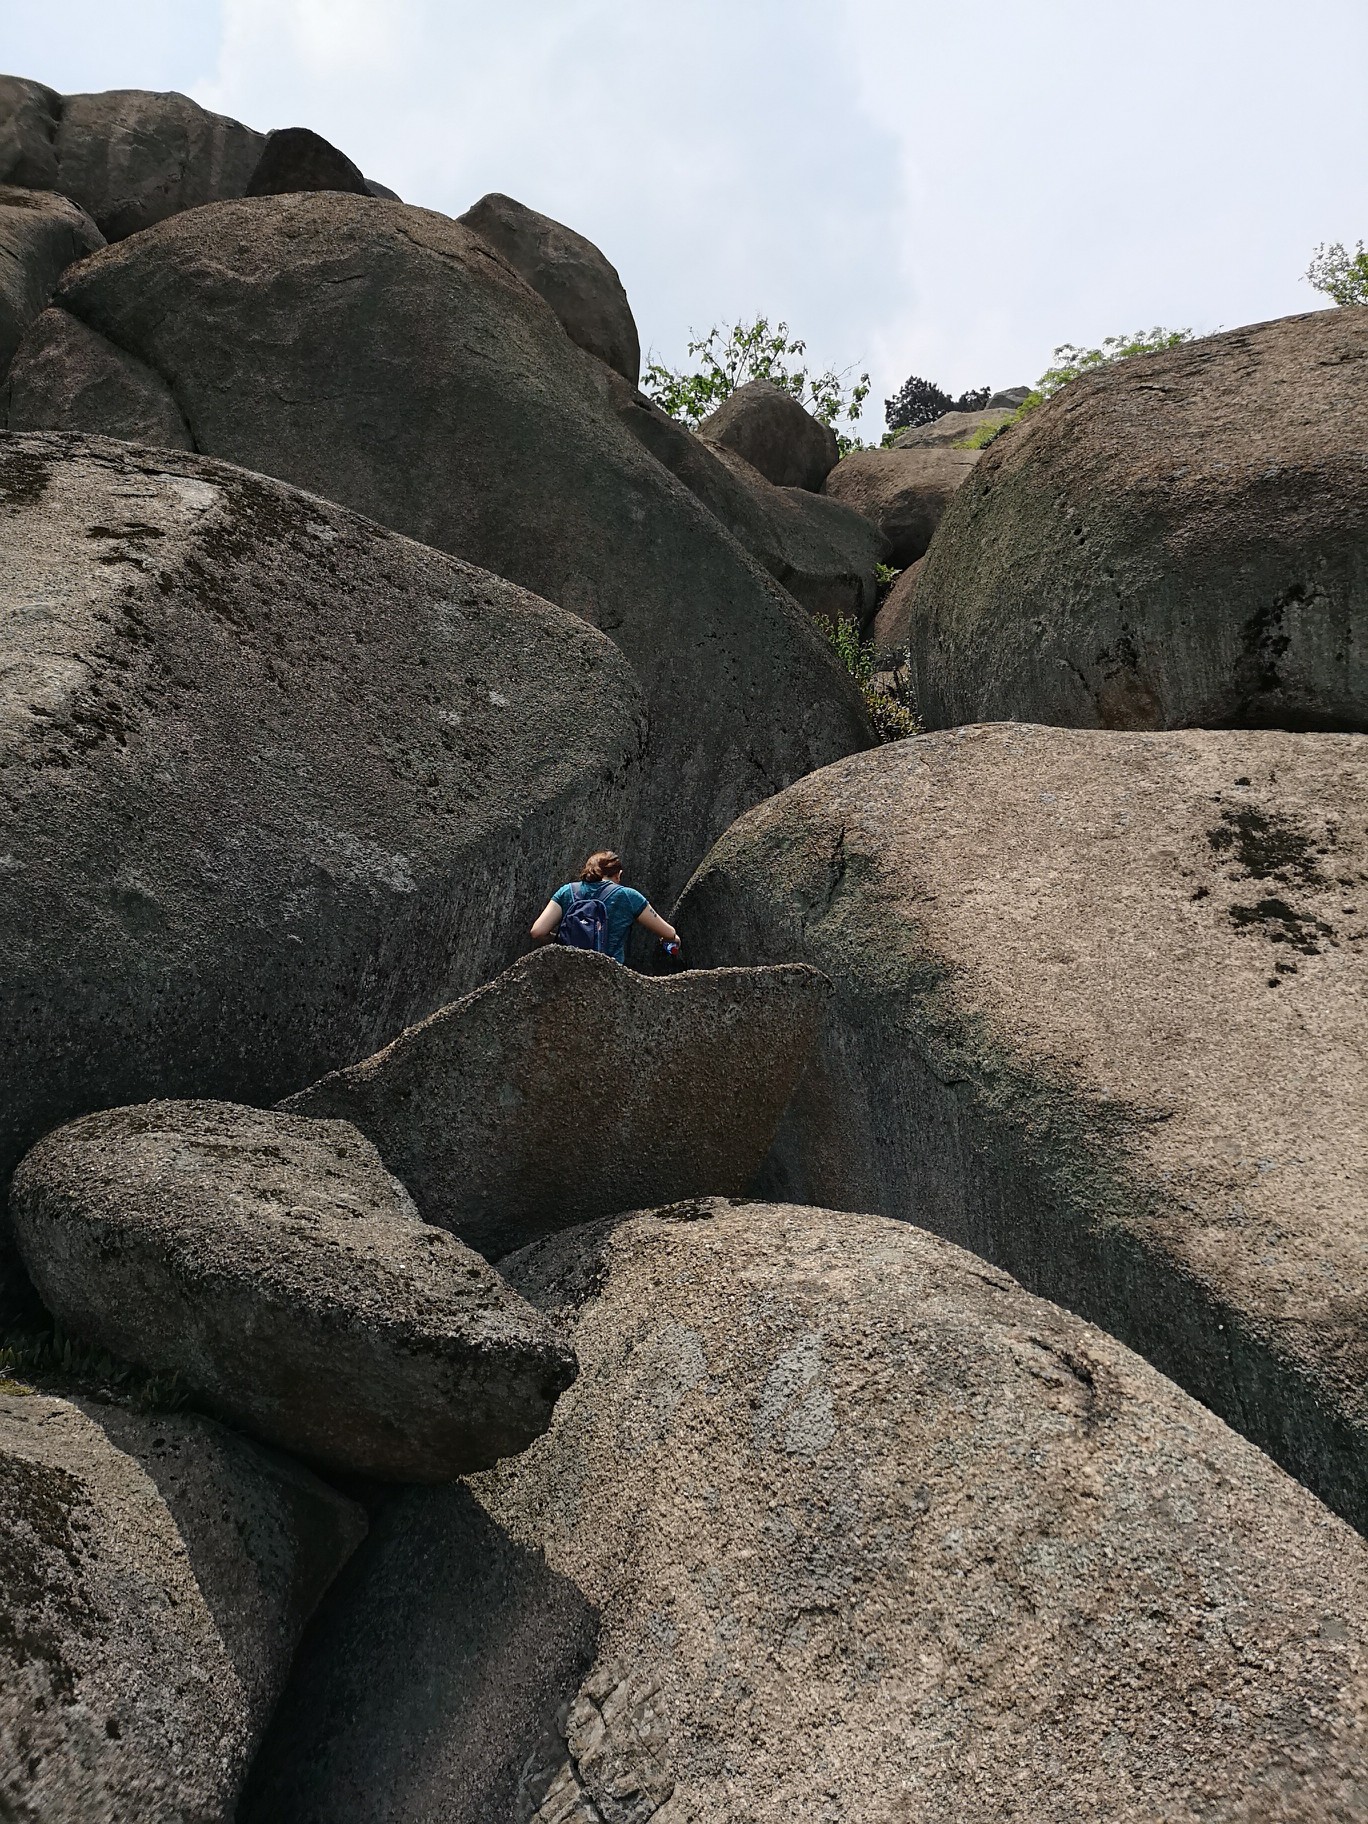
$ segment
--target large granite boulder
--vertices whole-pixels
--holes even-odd
[[[1361,427],[1368,410],[1368,312],[1348,307],[1243,328],[1108,365],[1073,381],[990,446],[949,510],[926,562],[913,656],[917,698],[932,728],[995,718],[1117,728],[1255,726],[1368,730],[1368,474]]]
[[[776,487],[748,462],[723,446],[707,443],[618,376],[603,370],[604,391],[612,410],[645,448],[701,500],[740,544],[812,615],[826,619],[853,618],[864,625],[873,613],[877,599],[877,568],[887,555],[887,542],[872,523],[855,511],[807,490]]]
[[[14,76],[0,75],[0,184],[45,190],[57,188],[58,169],[56,143],[61,97],[47,86]]]
[[[754,380],[734,390],[699,427],[700,438],[743,459],[775,486],[817,491],[838,460],[839,450],[835,431],[808,413],[787,390],[765,380]]]
[[[662,903],[674,894],[706,847],[747,805],[872,738],[857,691],[809,620],[618,421],[602,390],[603,366],[571,343],[548,305],[468,228],[431,213],[374,199],[324,194],[254,199],[181,215],[82,263],[58,303],[157,372],[172,390],[197,448],[292,481],[507,577],[608,631],[634,667],[647,696],[651,730],[641,814],[608,836]]]
[[[906,1218],[972,1248],[1135,1346],[1362,1528],[1368,1528],[1368,1067],[1368,739],[1266,732],[1105,733],[997,725],[926,737],[823,771],[738,823],[697,873],[676,915],[692,958],[710,964],[803,959],[829,974],[837,991],[817,1063],[796,1095],[764,1182],[797,1196]]]
[[[405,1188],[384,1169],[373,1146],[346,1121],[310,1120],[220,1102],[163,1102],[90,1114],[44,1137],[15,1172],[9,1206],[18,1249],[45,1303],[68,1332],[157,1373],[174,1374],[196,1399],[253,1436],[290,1450],[328,1471],[410,1482],[445,1482],[523,1448],[545,1429],[556,1399],[575,1374],[574,1355],[486,1263],[449,1233],[424,1223]]]
[[[245,1769],[286,1677],[299,1635],[323,1591],[366,1531],[363,1511],[300,1467],[202,1418],[29,1393],[5,1382],[0,1404],[0,1815],[19,1824],[231,1824]]]
[[[824,494],[867,517],[888,540],[891,564],[900,568],[908,567],[923,556],[950,502],[979,459],[982,450],[973,443],[974,434],[1003,425],[1007,416],[1004,412],[950,412],[931,424],[902,433],[892,447],[851,452],[834,467],[823,484]]]
[[[386,1164],[411,1189],[427,1221],[444,1225],[491,1260],[591,1216],[709,1193],[741,1194],[759,1169],[820,1030],[830,985],[805,966],[697,971],[650,979],[602,957],[553,945],[524,958],[497,980],[398,1037],[376,1056],[327,1076],[282,1104],[295,1114],[351,1121],[373,1140]]]
[[[0,438],[0,597],[3,613],[0,953],[6,1015],[0,1058],[0,1181],[45,1130],[89,1109],[186,1094],[265,1104],[360,1056],[507,965],[522,946],[530,913],[585,852],[630,818],[640,743],[640,701],[629,669],[610,642],[582,621],[501,581],[276,482],[180,452],[57,435]]]
[[[490,192],[458,218],[537,291],[554,312],[570,339],[636,386],[640,375],[640,343],[631,308],[617,272],[598,248],[580,234],[505,195]]]
[[[46,307],[62,271],[74,261],[105,244],[103,236],[85,213],[68,199],[48,192],[0,185],[0,377],[6,372],[23,333]]]
[[[1009,393],[996,396],[983,408],[976,410],[951,410],[925,424],[903,428],[894,436],[890,447],[897,449],[967,448],[972,442],[1005,429],[1014,413],[1013,394],[1020,392],[1019,404],[1029,389],[1010,389]]]
[[[81,204],[110,242],[130,236],[174,214],[223,199],[241,197],[265,147],[267,137],[230,118],[205,110],[184,94],[115,90],[59,97],[53,148],[57,166],[51,186]]]
[[[312,1632],[254,1775],[243,1824],[607,1820],[956,1820],[958,1824],[1041,1824],[1041,1819],[1357,1821],[1368,1807],[1364,1666],[1368,1653],[1368,1545],[1269,1461],[1125,1348],[971,1256],[903,1224],[818,1210],[713,1201],[602,1223],[544,1242],[506,1265],[517,1287],[570,1325],[582,1374],[533,1450],[463,1487],[403,1493],[380,1518]]]
[[[0,401],[0,415],[6,425],[30,425],[60,420],[65,431],[96,432],[115,422],[126,440],[169,448],[193,450],[193,438],[173,394],[165,381],[145,364],[61,309],[44,309],[23,339],[21,355],[11,363]]]
[[[305,127],[278,129],[268,134],[263,152],[244,190],[249,197],[316,191],[333,191],[361,195],[373,194],[364,176],[347,156],[320,135]]]

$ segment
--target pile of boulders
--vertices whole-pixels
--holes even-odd
[[[0,78],[0,925],[6,1042],[0,1057],[0,1815],[20,1820],[715,1824],[740,1818],[1353,1820],[1368,1817],[1368,1144],[1368,625],[1362,311],[1341,310],[1238,331],[1093,371],[1019,419],[1020,388],[852,455],[781,387],[750,383],[692,433],[640,392],[640,338],[618,272],[582,235],[498,193],[454,219],[405,204],[308,128],[262,134],[171,94],[70,95]],[[607,842],[681,928],[687,968],[654,974],[527,938],[547,894]],[[902,662],[930,735],[875,749],[860,690],[813,621],[841,616]]]

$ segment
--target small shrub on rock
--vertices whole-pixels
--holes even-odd
[[[845,669],[860,688],[870,720],[880,741],[891,742],[922,733],[920,721],[895,688],[890,688],[876,672],[876,651],[873,641],[862,640],[858,622],[852,617],[818,617],[818,623]]]
[[[849,382],[850,369],[813,374],[801,359],[807,351],[804,339],[791,336],[787,322],[772,324],[763,314],[750,322],[716,325],[703,337],[688,340],[688,355],[699,363],[693,372],[671,369],[656,360],[648,361],[641,387],[667,414],[694,429],[739,387],[755,380],[764,380],[789,392],[812,416],[830,427],[857,422],[871,387],[868,372]],[[859,441],[837,433],[842,455]]]

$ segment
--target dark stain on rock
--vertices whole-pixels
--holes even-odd
[[[1286,943],[1307,954],[1318,954],[1321,949],[1320,938],[1333,938],[1333,927],[1311,915],[1298,912],[1278,897],[1266,897],[1252,906],[1236,904],[1230,907],[1228,915],[1237,928],[1260,928],[1272,943]]]
[[[1207,833],[1210,849],[1239,866],[1243,878],[1312,882],[1319,878],[1315,856],[1326,848],[1281,815],[1246,806],[1222,811],[1221,822]]]
[[[41,499],[48,485],[50,473],[50,461],[46,454],[29,449],[6,448],[0,439],[0,498],[11,509],[31,506]]]

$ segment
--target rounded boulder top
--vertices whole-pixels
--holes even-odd
[[[839,448],[835,432],[806,411],[788,391],[765,380],[754,380],[736,389],[699,427],[699,436],[741,456],[774,485],[817,491],[838,461]]]

